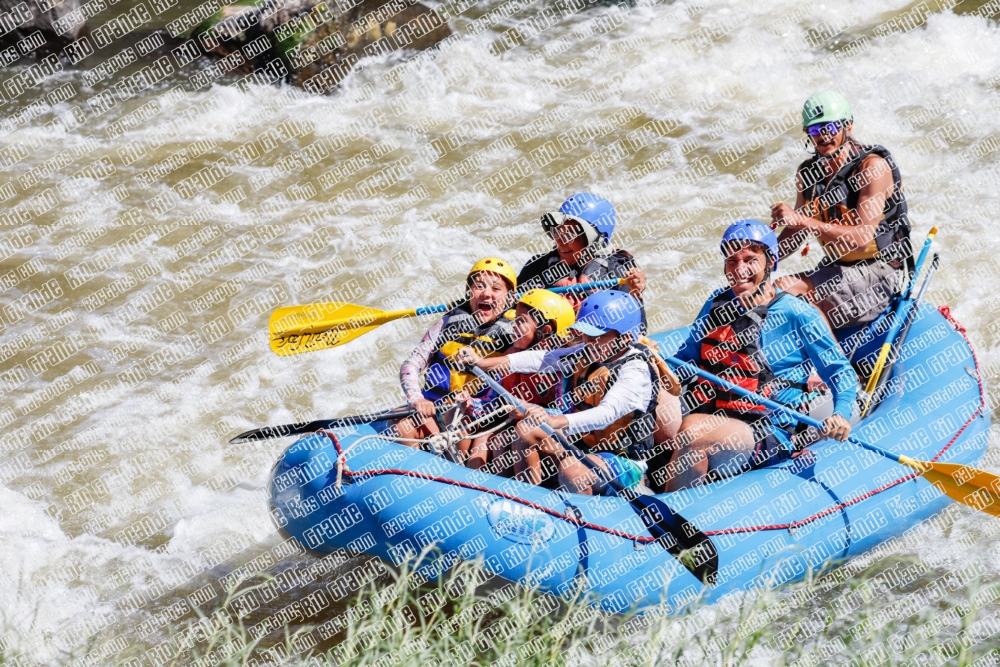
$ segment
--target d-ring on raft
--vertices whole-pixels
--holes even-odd
[[[386,422],[315,433],[292,444],[276,464],[270,486],[275,517],[287,533],[313,552],[329,552],[340,547],[365,552],[399,565],[433,544],[432,556],[416,564],[418,573],[432,579],[457,560],[481,558],[487,570],[505,579],[530,584],[555,595],[571,596],[583,591],[591,603],[613,613],[659,606],[667,613],[677,613],[696,598],[711,602],[737,590],[773,586],[802,578],[808,572],[866,552],[943,510],[951,501],[917,473],[852,444],[825,440],[809,448],[810,454],[696,488],[655,496],[711,539],[718,556],[717,571],[703,583],[652,535],[625,498],[575,495],[548,490],[457,466],[440,458],[378,437]],[[976,357],[961,327],[947,312],[922,301],[882,401],[854,428],[854,435],[883,449],[917,459],[976,465],[988,446],[990,419]],[[653,335],[664,354],[672,354],[684,337],[684,329]],[[883,341],[877,336],[856,351],[859,359],[878,351]]]

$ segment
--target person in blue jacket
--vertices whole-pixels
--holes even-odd
[[[849,435],[858,385],[857,375],[838,345],[819,310],[805,300],[776,288],[770,279],[778,264],[778,239],[768,225],[756,220],[740,220],[727,229],[720,243],[729,287],[715,292],[704,305],[677,356],[742,387],[791,406],[798,406],[815,397],[808,382],[813,370],[833,392],[834,412],[824,423],[824,434],[843,442]],[[659,471],[669,492],[702,484],[711,471],[717,476],[731,475],[780,460],[792,449],[786,418],[696,376],[687,387],[683,398],[689,410],[674,441],[674,451],[666,471]]]

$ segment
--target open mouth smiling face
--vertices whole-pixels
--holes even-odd
[[[725,270],[727,279],[735,296],[739,298],[750,294],[758,288],[765,278],[767,262],[767,255],[763,250],[749,245],[744,245],[727,256],[725,262]]]
[[[492,321],[501,315],[506,309],[509,296],[509,289],[505,280],[497,274],[486,271],[480,271],[473,276],[470,282],[470,289],[471,293],[470,304],[472,312],[480,322]]]

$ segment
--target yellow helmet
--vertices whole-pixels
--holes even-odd
[[[508,284],[512,291],[516,289],[517,283],[517,275],[508,262],[494,257],[482,259],[475,263],[469,272],[467,278],[467,282],[471,279],[474,274],[483,271],[493,272],[501,276]]]
[[[518,304],[523,304],[539,313],[548,321],[554,321],[556,329],[556,336],[562,336],[575,323],[576,313],[572,305],[567,299],[560,295],[545,289],[532,289],[521,296],[518,300]]]

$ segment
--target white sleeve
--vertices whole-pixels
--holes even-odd
[[[603,398],[597,407],[565,415],[569,423],[565,430],[567,434],[579,434],[605,428],[627,414],[634,411],[645,411],[652,397],[652,387],[648,365],[643,359],[639,358],[628,362],[621,367],[617,380]]]
[[[541,367],[545,354],[545,350],[527,350],[508,354],[507,359],[512,373],[529,373],[538,372]]]
[[[564,373],[560,363],[563,358],[580,350],[584,345],[577,345],[566,348],[558,348],[550,351],[538,350],[528,350],[511,354],[507,358],[512,373]]]

